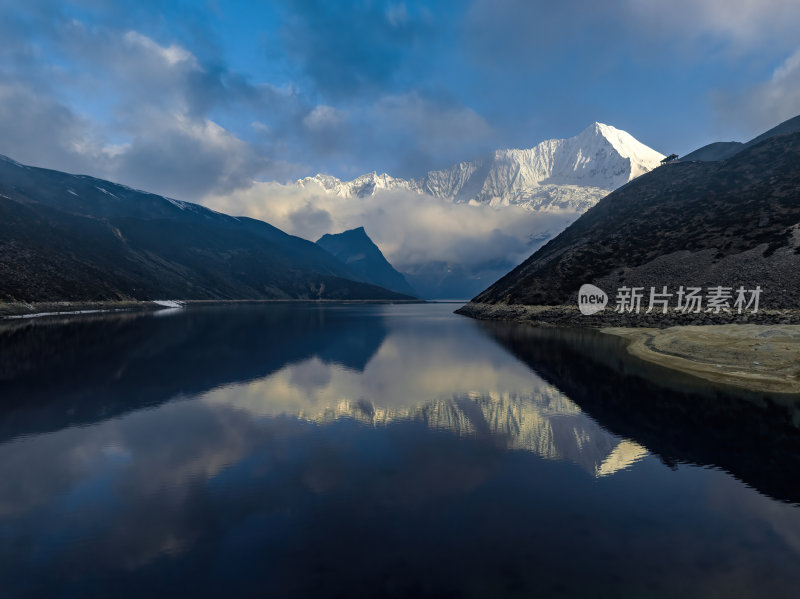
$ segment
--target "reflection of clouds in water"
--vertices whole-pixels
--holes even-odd
[[[0,446],[0,517],[7,517],[36,508],[64,492],[77,481],[102,475],[118,476],[139,495],[169,493],[178,502],[189,481],[209,479],[253,450],[265,427],[282,428],[297,417],[321,423],[347,417],[379,427],[395,421],[415,420],[462,437],[488,436],[509,449],[532,451],[542,457],[575,461],[593,474],[619,443],[619,439],[607,433],[558,390],[513,361],[494,369],[477,356],[475,362],[440,353],[437,361],[423,351],[410,355],[390,338],[362,373],[335,365],[327,365],[316,358],[289,366],[262,380],[219,388],[196,399],[174,402],[90,426],[18,439]],[[373,397],[389,398],[387,404],[374,402]]]
[[[389,427],[379,433],[361,423],[383,425],[392,423],[392,411],[338,392],[340,401],[331,405],[317,399],[318,422],[309,422],[291,415],[264,417],[264,410],[251,410],[217,397],[175,402],[90,426],[18,439],[0,446],[0,530],[12,517],[17,526],[0,546],[0,563],[17,564],[26,544],[67,534],[82,540],[48,555],[48,572],[68,572],[72,578],[90,577],[98,570],[134,572],[161,558],[178,559],[208,550],[219,556],[256,530],[262,544],[284,546],[279,526],[274,533],[268,523],[280,523],[293,516],[290,531],[307,530],[308,521],[340,533],[330,514],[343,516],[343,529],[379,514],[412,519],[444,502],[458,504],[503,473],[515,478],[516,491],[535,480],[546,497],[538,507],[533,496],[527,523],[521,524],[531,534],[547,529],[549,517],[561,518],[551,496],[570,491],[558,488],[577,474],[577,469],[563,469],[554,486],[537,463],[498,459],[507,448],[575,462],[591,475],[607,475],[641,458],[644,448],[606,433],[555,387],[531,380],[508,378],[509,384],[528,382],[528,390],[522,395],[509,391],[472,392],[394,409],[393,415],[425,424],[428,429]],[[792,548],[800,522],[786,518],[792,507],[766,500],[720,472],[725,484],[711,508],[720,518],[750,520],[756,543],[764,543],[764,522],[776,530],[789,526],[782,536]],[[272,407],[300,405],[308,390],[292,385],[292,366],[262,381],[238,387],[245,390],[283,394],[289,401]],[[631,491],[628,483],[617,487],[617,496],[604,486],[580,487],[586,494],[596,492],[600,512],[618,502],[623,506]],[[678,546],[685,536],[688,554],[700,561],[707,545],[691,547],[691,531],[686,527],[668,531],[670,546]],[[478,512],[470,522],[478,527],[504,523],[502,514]],[[332,366],[328,386],[337,386],[337,377],[359,377],[358,372]],[[319,372],[322,363],[298,364],[299,372]],[[752,552],[738,546],[737,558],[746,559]],[[434,428],[451,434],[421,433]],[[644,540],[639,550],[646,551],[652,541]],[[353,389],[358,380],[345,378]],[[459,438],[478,439],[465,445]],[[635,509],[656,509],[644,503]],[[645,484],[642,496],[651,497]],[[445,395],[443,386],[432,389]]]
[[[373,426],[383,426],[400,421],[421,421],[431,428],[448,431],[460,437],[482,437],[508,449],[529,451],[547,459],[566,459],[579,465],[595,476],[605,476],[629,467],[647,455],[647,449],[608,433],[556,388],[515,364],[495,369],[479,359],[475,362],[458,360],[450,354],[434,359],[423,352],[410,356],[400,350],[393,337],[384,344],[362,373],[323,363],[316,359],[290,366],[262,380],[212,391],[202,396],[202,401],[212,405],[226,406],[259,417],[288,415],[319,423],[348,418]],[[309,385],[302,374],[311,372],[319,380],[328,380],[325,386]],[[320,369],[327,369],[328,376],[320,376]],[[398,363],[402,356],[407,356],[402,364]]]
[[[211,409],[198,402],[176,402],[93,425],[18,439],[0,446],[0,524],[11,518],[26,521],[42,519],[41,526],[53,528],[56,535],[65,526],[86,540],[71,549],[72,559],[85,557],[88,564],[94,560],[134,568],[165,552],[175,552],[188,545],[199,532],[191,498],[200,486],[252,451],[264,433],[251,418],[240,412],[219,408]]]
[[[383,343],[361,373],[314,358],[286,366],[270,376],[251,382],[231,385],[203,394],[202,400],[214,404],[223,403],[261,415],[315,413],[342,400],[366,400],[387,408],[411,407],[426,402],[474,392],[485,393],[502,390],[524,395],[548,385],[526,367],[496,346],[476,338],[473,346],[463,335],[450,335],[445,328],[441,335],[429,334],[422,344],[418,335],[401,331],[393,332]]]
[[[651,457],[623,475],[615,474],[646,458],[646,448],[607,432],[556,387],[548,384],[472,325],[425,305],[362,309],[364,319],[349,321],[335,307],[325,311],[327,326],[308,329],[308,340],[276,356],[243,343],[231,351],[218,340],[244,337],[226,333],[191,339],[190,348],[211,348],[230,357],[229,365],[198,388],[213,390],[89,425],[19,438],[0,445],[0,589],[6,578],[37,586],[29,556],[37,554],[36,572],[51,582],[26,594],[40,596],[63,594],[63,581],[90,580],[99,572],[160,573],[165,563],[197,581],[214,569],[251,564],[251,580],[278,580],[291,571],[304,581],[321,544],[344,556],[329,571],[350,570],[352,563],[384,580],[383,559],[396,543],[404,560],[420,549],[419,537],[430,532],[437,555],[422,554],[416,572],[448,553],[455,556],[455,571],[479,571],[482,558],[491,554],[538,578],[566,563],[558,551],[562,543],[586,543],[588,551],[649,565],[647,556],[667,554],[675,565],[704,564],[709,551],[725,547],[746,573],[754,553],[795,557],[800,551],[800,523],[793,507],[767,500],[724,474],[682,466],[673,473]],[[538,571],[530,570],[530,555],[506,550],[520,536],[549,548],[536,557],[553,559]],[[177,375],[168,372],[169,388],[186,393],[183,383],[197,377],[196,353],[188,353]],[[735,592],[740,581],[719,578],[731,570],[723,560],[711,588]],[[352,538],[357,556],[341,551],[341,539]],[[161,386],[129,386],[131,398]],[[565,466],[533,458],[531,454],[572,463]],[[697,578],[710,579],[707,566],[697,566]],[[264,332],[243,318],[241,330]],[[698,520],[715,534],[697,534]],[[231,368],[246,358],[253,359],[246,369]],[[402,543],[414,536],[414,548]]]
[[[630,466],[648,454],[644,448],[630,441],[621,444],[619,438],[607,432],[555,387],[547,383],[495,344],[486,342],[477,328],[450,326],[450,319],[404,322],[396,328],[389,322],[390,332],[361,372],[313,358],[287,366],[264,378],[211,391],[201,396],[202,401],[211,405],[224,405],[262,418],[286,414],[321,423],[343,418],[351,418],[368,425],[380,426],[399,421],[421,421],[431,428],[445,430],[462,437],[483,436],[509,449],[530,451],[548,459],[565,459],[576,463],[595,476],[608,475]]]
[[[311,394],[320,389],[329,386],[332,377],[331,366],[322,362],[317,358],[313,358],[289,367],[289,376],[288,385],[299,389],[308,394]]]
[[[757,493],[735,493],[736,488],[740,483],[722,471],[716,470],[714,474],[713,484],[709,485],[708,502],[712,509],[735,514],[743,521],[754,518],[767,524],[778,538],[796,553],[800,559],[800,511],[796,504],[774,501],[764,501],[764,497]]]

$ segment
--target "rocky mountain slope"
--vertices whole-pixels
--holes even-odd
[[[409,284],[403,275],[394,268],[386,259],[378,247],[369,237],[363,226],[337,234],[326,234],[317,241],[317,245],[344,263],[348,268],[362,280],[396,292],[411,296],[419,295]]]
[[[800,304],[800,132],[765,137],[726,160],[710,162],[695,161],[669,163],[611,193],[532,256],[473,300],[473,304],[574,304],[580,285],[592,282],[613,297],[620,286],[669,287],[673,292],[680,286],[762,287],[761,306],[765,308],[791,308]],[[779,133],[787,128],[779,126]]]
[[[594,123],[573,138],[546,140],[529,149],[503,149],[476,161],[460,163],[444,170],[430,171],[420,179],[403,179],[373,172],[345,182],[329,175],[318,175],[300,180],[296,183],[300,188],[321,189],[329,193],[347,197],[370,197],[380,190],[398,190],[428,194],[454,202],[476,202],[493,206],[518,205],[534,210],[549,211],[584,211],[609,192],[659,165],[663,155],[639,142],[627,132],[599,123]]]
[[[194,204],[173,200],[98,179],[25,166],[4,157],[0,159],[0,301],[70,301],[173,298],[178,299],[261,299],[274,298],[386,299],[406,297],[365,282],[334,257],[312,243],[287,234],[266,223],[254,219],[224,215]]]

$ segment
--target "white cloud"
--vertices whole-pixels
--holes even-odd
[[[400,191],[379,191],[371,198],[347,198],[312,190],[311,186],[302,187],[257,181],[251,187],[230,193],[207,196],[202,203],[218,211],[261,219],[285,231],[314,241],[325,233],[336,233],[362,225],[391,263],[399,268],[431,261],[443,261],[474,267],[493,262],[519,262],[531,253],[530,237],[539,233],[559,230],[578,216],[572,213],[552,214],[536,213],[514,206],[497,209],[484,205],[457,204],[427,195]]]
[[[775,69],[769,79],[740,93],[719,92],[713,97],[718,120],[730,127],[737,128],[749,137],[759,134],[783,121],[800,114],[800,47]]]
[[[0,80],[0,153],[24,163],[70,171],[83,170],[96,160],[102,165],[104,157],[102,153],[103,143],[102,136],[89,121],[44,93],[39,93],[24,82],[6,83]]]
[[[126,44],[130,47],[136,49],[142,49],[161,58],[170,66],[174,66],[180,63],[184,63],[193,69],[200,69],[199,65],[193,54],[184,48],[175,44],[167,46],[162,46],[158,44],[153,40],[135,31],[128,31],[123,38]]]
[[[343,112],[327,105],[318,105],[309,113],[304,117],[303,122],[306,127],[313,131],[319,131],[337,127],[341,125],[345,119]]]
[[[182,199],[194,200],[212,190],[222,193],[241,187],[249,185],[254,174],[269,164],[267,159],[260,156],[255,149],[210,119],[194,118],[182,113],[162,113],[157,111],[147,116],[148,127],[144,127],[114,158],[108,168],[113,179],[118,181]]]
[[[628,0],[628,14],[646,25],[649,31],[676,34],[680,37],[712,36],[741,47],[758,47],[766,41],[773,45],[783,43],[796,43],[798,25],[800,21],[800,2],[795,0]]]

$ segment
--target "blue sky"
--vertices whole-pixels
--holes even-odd
[[[410,177],[502,147],[530,147],[545,138],[573,136],[595,120],[616,126],[663,153],[685,153],[710,141],[748,138],[800,112],[800,8],[798,0],[563,0],[554,3],[531,0],[352,1],[196,2],[0,1],[0,152],[23,162],[97,175],[191,201],[240,189],[259,179],[285,181],[323,171],[346,179],[371,170]]]

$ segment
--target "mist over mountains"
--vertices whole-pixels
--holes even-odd
[[[637,141],[629,133],[595,122],[572,139],[547,140],[525,150],[499,150],[482,159],[427,173],[421,179],[403,179],[372,173],[348,182],[320,175],[283,187],[288,196],[271,193],[257,199],[268,223],[248,217],[233,217],[193,204],[172,200],[92,178],[27,167],[9,159],[2,161],[4,228],[3,270],[7,273],[5,298],[29,301],[65,299],[254,299],[258,298],[371,299],[410,296],[459,299],[472,296],[496,281],[609,192],[656,167],[664,156]],[[283,228],[309,238],[314,230],[323,231],[316,244],[283,232]],[[357,225],[337,234],[338,223],[352,222]],[[29,273],[42,273],[40,282]]]
[[[250,214],[304,238],[315,239],[325,234],[364,226],[389,260],[425,298],[469,298],[492,283],[558,233],[610,191],[659,165],[663,155],[636,140],[632,135],[608,125],[594,123],[570,139],[545,140],[531,148],[499,150],[478,160],[456,164],[448,169],[431,171],[419,179],[405,179],[372,172],[347,182],[325,174],[302,179],[293,184],[259,183],[249,189],[212,200],[209,205],[226,212]]]

